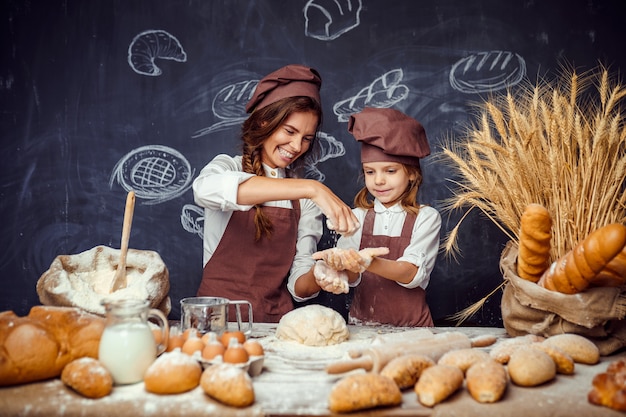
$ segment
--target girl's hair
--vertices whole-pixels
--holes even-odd
[[[242,159],[243,171],[260,176],[266,176],[262,164],[262,151],[264,142],[279,128],[291,114],[299,112],[310,112],[318,115],[318,124],[316,130],[316,138],[322,122],[322,107],[317,101],[305,96],[284,98],[255,111],[243,122],[241,138],[243,142],[242,149]],[[270,220],[263,212],[261,204],[256,204],[255,222],[256,230],[255,239],[258,240],[264,235],[270,238],[272,230],[272,224]],[[287,170],[288,176],[293,176],[293,173],[302,171],[302,164],[306,162],[304,156],[310,153],[318,140],[314,139],[306,152],[290,165]]]
[[[420,205],[417,201],[417,195],[421,184],[423,180],[422,172],[418,162],[417,166],[401,164],[408,176],[414,175],[415,177],[414,181],[409,181],[407,188],[400,198],[400,202],[403,209],[408,212],[416,215],[419,213]],[[373,199],[371,197],[368,191],[367,187],[363,187],[357,194],[354,199],[354,206],[364,209],[370,209],[374,207]]]

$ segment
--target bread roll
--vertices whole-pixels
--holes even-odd
[[[518,254],[517,273],[521,278],[534,282],[538,282],[542,275],[549,267],[552,220],[549,212],[546,208],[539,204],[529,204],[525,209],[520,220],[519,250]]]
[[[528,334],[528,335],[519,336],[502,340],[492,347],[489,353],[492,358],[501,363],[504,364],[508,363],[511,355],[514,351],[523,346],[542,341],[546,339],[541,336]]]
[[[380,374],[391,378],[398,386],[401,390],[406,388],[413,387],[419,378],[423,370],[435,364],[433,360],[429,357],[424,355],[415,354],[397,357],[388,362],[381,371]]]
[[[575,363],[572,357],[567,353],[560,348],[554,345],[547,344],[542,342],[543,343],[534,343],[529,346],[539,349],[545,352],[552,358],[555,363],[557,373],[568,375],[573,374],[575,369]]]
[[[564,334],[554,335],[547,338],[544,343],[547,344],[558,347],[569,355],[575,362],[579,363],[592,365],[598,363],[600,357],[600,353],[598,348],[595,344],[585,337],[577,334],[566,333]]]
[[[438,364],[445,365],[456,366],[464,373],[475,363],[489,359],[491,359],[489,353],[483,350],[471,348],[459,349],[447,352],[439,359]]]
[[[11,312],[4,312],[0,317],[0,354],[0,386],[13,385],[37,381],[60,376],[64,367],[73,360],[83,357],[97,358],[100,338],[104,329],[104,318],[87,313],[77,308],[42,306],[34,306],[27,316],[20,317]]]
[[[330,411],[339,413],[346,412],[350,412],[378,407],[401,405],[402,399],[402,393],[394,381],[389,377],[373,373],[365,373],[363,374],[356,374],[345,377],[334,384],[329,395],[328,402]]]
[[[508,383],[508,378],[506,369],[502,364],[490,358],[475,363],[466,371],[466,384],[468,391],[474,400],[483,403],[493,403],[499,401],[506,390]]]
[[[146,371],[144,375],[144,383],[146,391],[157,394],[176,394],[185,392],[196,388],[199,384],[202,372],[202,368],[197,360],[177,349],[173,351],[163,353],[154,361]]]
[[[540,385],[555,378],[556,374],[556,365],[552,358],[546,353],[541,350],[533,348],[529,346],[523,346],[513,352],[508,363],[508,369],[509,375],[513,383],[520,386],[529,387]]]
[[[72,361],[65,366],[61,374],[61,381],[66,385],[85,397],[92,398],[100,398],[109,395],[113,388],[113,379],[109,371],[96,359],[88,357],[83,357]]]
[[[462,386],[464,377],[463,373],[457,366],[443,365],[438,364],[425,369],[422,373],[414,388],[420,403],[427,407],[431,407],[445,400],[455,392]]]
[[[235,407],[246,407],[254,403],[255,399],[254,389],[251,378],[246,371],[235,365],[223,363],[212,365],[206,368],[202,373],[200,381],[200,385],[205,393],[212,398],[224,404]]]

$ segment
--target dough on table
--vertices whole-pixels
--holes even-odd
[[[337,344],[345,341],[349,339],[350,334],[344,319],[338,312],[330,308],[317,304],[313,304],[298,308],[284,315],[278,323],[275,335],[279,339],[287,341],[293,341],[310,346],[324,346]]]

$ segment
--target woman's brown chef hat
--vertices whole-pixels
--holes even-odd
[[[396,162],[411,165],[419,166],[419,159],[429,155],[430,149],[424,128],[421,124],[414,119],[397,110],[388,108],[376,108],[366,107],[361,112],[351,115],[348,124],[348,130],[361,144],[361,162]]]
[[[317,70],[301,65],[288,65],[269,74],[260,80],[256,87],[252,97],[246,106],[246,112],[250,113],[255,110],[262,108],[283,98],[299,96],[307,96],[312,98],[321,104],[320,92],[321,84],[321,78]]]

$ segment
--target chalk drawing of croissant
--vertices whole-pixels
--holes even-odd
[[[186,62],[187,55],[178,39],[166,31],[160,30],[148,30],[136,35],[128,47],[128,62],[130,66],[136,73],[149,76],[158,76],[162,74],[162,70],[156,65],[155,60],[157,59],[171,60],[179,62]]]

